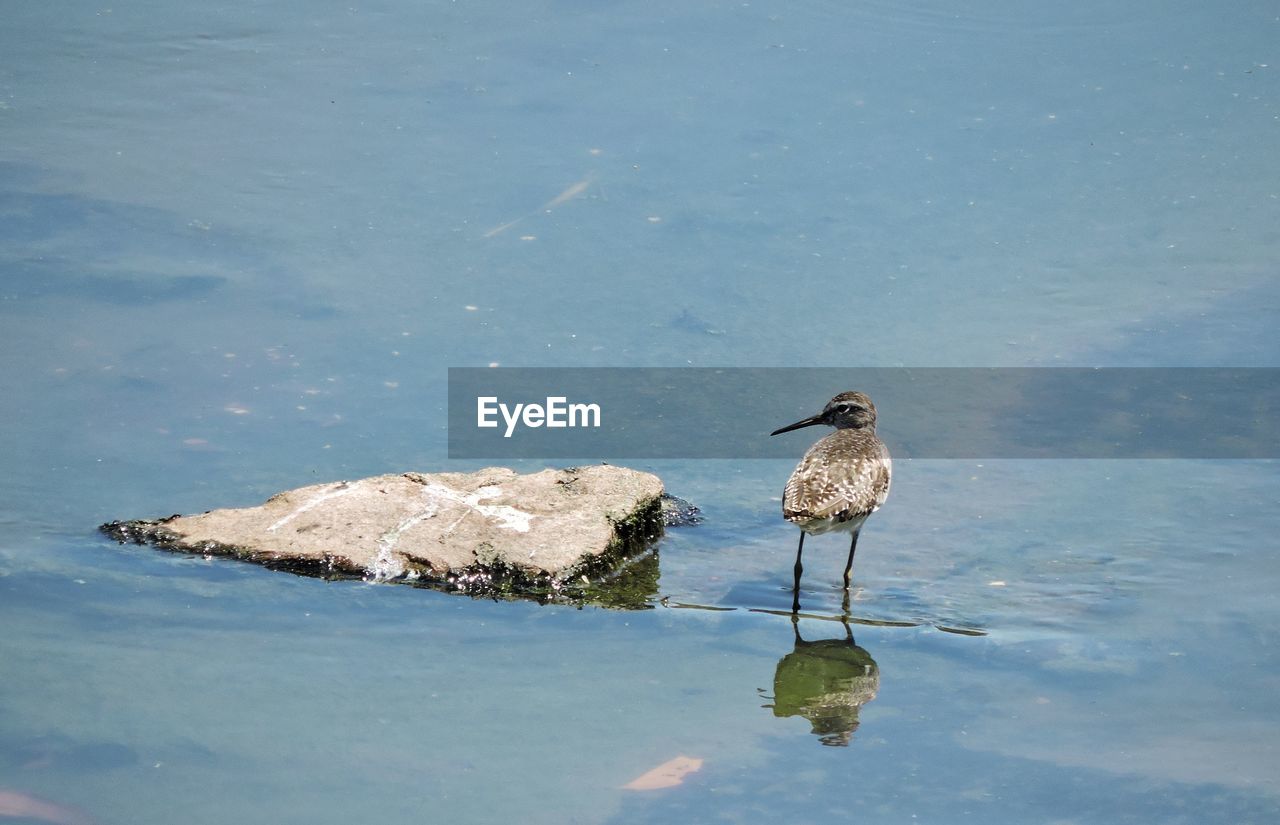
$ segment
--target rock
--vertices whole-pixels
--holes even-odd
[[[588,590],[629,558],[645,550],[663,532],[662,483],[655,475],[615,466],[601,465],[522,474],[506,468],[490,468],[471,473],[407,473],[309,486],[277,494],[259,507],[215,510],[200,515],[112,522],[99,528],[121,542],[148,543],[167,550],[233,557],[299,573],[333,578],[352,577],[436,586],[475,594],[509,594],[596,600]],[[622,600],[634,607],[634,593]],[[643,575],[642,580],[656,583],[656,576]]]
[[[702,522],[701,511],[699,507],[684,499],[664,493],[661,498],[661,505],[664,524],[667,527],[674,527],[695,526]]]

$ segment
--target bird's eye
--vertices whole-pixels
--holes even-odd
[[[850,412],[851,406],[847,403],[842,403],[836,406],[837,411],[844,413]]]

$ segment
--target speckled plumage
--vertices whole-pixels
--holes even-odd
[[[891,459],[887,449],[871,429],[839,429],[816,442],[806,453],[788,480],[783,495],[783,517],[810,534],[857,530],[869,515],[877,510],[887,499],[891,481]]]

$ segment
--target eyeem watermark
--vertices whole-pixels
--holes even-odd
[[[878,409],[878,433],[896,459],[1081,458],[1280,459],[1280,368],[449,368],[449,457],[497,459],[665,459],[762,458],[795,460],[820,433],[802,433],[770,438],[773,429],[817,412],[837,393],[854,389],[869,395]]]
[[[601,407],[594,403],[569,403],[566,396],[547,396],[545,404],[531,403],[517,403],[512,406],[498,401],[497,396],[478,396],[476,411],[476,426],[482,428],[498,428],[499,423],[496,417],[500,414],[506,426],[503,438],[510,438],[518,425],[533,428],[544,427],[552,428],[601,427]]]

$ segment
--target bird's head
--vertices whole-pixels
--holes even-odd
[[[841,429],[856,429],[865,428],[874,431],[876,424],[876,409],[869,397],[861,392],[851,391],[841,393],[832,398],[820,413],[774,431],[771,435],[775,435],[806,427],[820,424]]]

